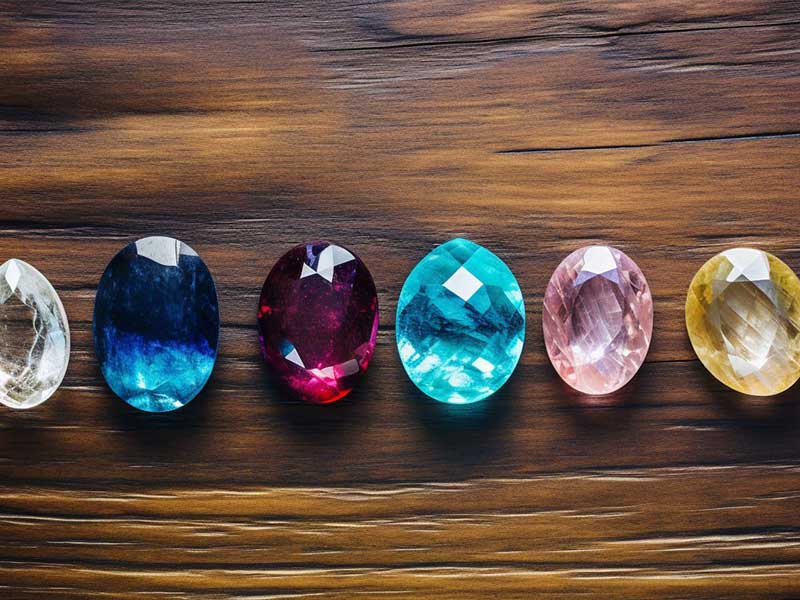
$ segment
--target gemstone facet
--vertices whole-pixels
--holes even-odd
[[[258,313],[259,336],[264,359],[284,385],[301,399],[311,403],[325,404],[333,402],[348,394],[365,373],[375,348],[379,321],[378,297],[373,278],[364,263],[346,248],[323,241],[318,241],[300,245],[286,253],[272,268],[262,288]]]
[[[127,245],[112,259],[102,276],[97,291],[94,312],[94,345],[103,376],[111,389],[121,398],[134,407],[149,412],[163,412],[180,408],[192,400],[203,388],[211,375],[218,351],[219,329],[218,301],[214,281],[206,265],[190,247],[176,239],[165,237],[148,237]]]
[[[24,409],[36,406],[44,402],[57,390],[65,375],[69,359],[70,345],[70,335],[67,317],[60,299],[52,285],[38,270],[21,260],[12,259],[0,265],[0,403],[13,408]]]
[[[626,384],[641,367],[650,345],[653,322],[653,304],[650,290],[643,273],[629,257],[617,249],[606,246],[588,246],[575,251],[565,258],[555,270],[545,291],[543,306],[543,327],[546,349],[551,362],[557,373],[568,385],[585,394],[600,395],[612,393]]]
[[[783,392],[800,378],[800,280],[787,265],[771,254],[756,249],[734,248],[716,255],[703,265],[694,277],[689,288],[686,304],[686,326],[692,346],[703,365],[721,382],[734,390],[751,395],[766,396]]]
[[[521,356],[525,334],[525,312],[522,293],[514,275],[502,260],[485,248],[465,239],[453,239],[435,249],[416,265],[403,285],[397,309],[397,345],[402,363],[411,381],[426,394],[441,402],[460,404],[477,402],[496,392],[511,376]]]

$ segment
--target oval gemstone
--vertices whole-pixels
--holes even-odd
[[[643,363],[651,341],[653,322],[653,304],[650,290],[642,271],[627,255],[617,249],[606,246],[589,246],[577,250],[566,257],[553,273],[545,292],[543,306],[543,327],[546,349],[551,362],[557,373],[568,385],[585,394],[600,395],[612,393],[626,384],[637,372]]]
[[[322,241],[299,245],[286,253],[272,268],[262,288],[258,313],[259,336],[264,359],[284,385],[303,401],[322,404],[331,403],[347,395],[363,376],[368,366],[375,347],[379,322],[378,298],[373,278],[364,263],[354,254],[343,247]]]
[[[484,247],[464,239],[454,239],[436,248],[416,265],[402,287],[397,310],[397,345],[402,363],[411,381],[424,393],[441,402],[460,404],[477,402],[496,392],[511,376],[521,356],[525,334],[525,310],[521,290],[514,275],[502,260]]]
[[[70,347],[70,335],[67,317],[58,294],[50,283],[38,270],[21,260],[11,259],[0,265],[0,403],[13,408],[24,409],[36,406],[44,402],[57,390],[65,375],[69,359]]]
[[[218,351],[219,325],[218,301],[214,281],[206,265],[190,247],[178,240],[166,237],[146,237],[126,246],[111,261],[102,276],[97,291],[94,310],[94,341],[96,354],[105,380],[114,393],[134,407],[149,412],[171,411],[187,404],[202,390],[211,375]]]
[[[692,346],[703,365],[722,383],[735,390],[746,394],[764,396],[780,393],[795,383],[800,375],[800,280],[786,264],[771,254],[756,249],[734,248],[716,255],[703,265],[694,277],[689,288],[686,304],[686,326]]]

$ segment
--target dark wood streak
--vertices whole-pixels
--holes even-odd
[[[525,598],[790,598],[800,595],[800,444],[797,390],[771,400],[742,399],[713,380],[696,361],[683,330],[683,296],[693,273],[709,256],[731,245],[762,246],[800,270],[797,207],[800,155],[800,7],[796,1],[559,1],[211,2],[0,2],[0,260],[16,255],[38,266],[59,289],[72,325],[73,354],[63,388],[33,412],[3,411],[0,427],[0,596],[11,598]],[[157,233],[181,237],[202,255],[217,279],[223,320],[220,359],[205,393],[177,414],[142,415],[115,399],[103,384],[91,348],[91,319],[95,286],[109,258],[127,241]],[[516,272],[525,293],[529,324],[524,356],[514,379],[489,402],[468,408],[441,407],[421,396],[405,378],[393,346],[397,293],[408,271],[433,246],[455,235],[468,236],[498,252]],[[336,239],[361,255],[376,277],[382,310],[378,349],[364,385],[336,406],[322,408],[291,402],[274,386],[259,358],[254,323],[257,293],[272,262],[297,242],[316,238]],[[643,267],[656,298],[655,337],[647,362],[630,387],[602,402],[579,397],[560,383],[547,362],[541,332],[541,294],[554,267],[574,247],[598,241],[618,245]]]

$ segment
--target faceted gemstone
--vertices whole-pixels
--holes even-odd
[[[289,251],[274,265],[262,288],[258,313],[260,341],[264,359],[283,384],[298,397],[308,402],[324,404],[333,402],[347,395],[364,375],[374,351],[379,323],[378,299],[375,284],[365,264],[351,252],[343,247],[322,241],[300,245]]]
[[[13,408],[26,409],[45,402],[57,389],[63,380],[68,365],[70,348],[70,336],[67,317],[59,297],[49,281],[34,267],[18,259],[11,259],[0,266],[0,403]]]
[[[719,381],[735,390],[746,394],[764,396],[780,393],[795,383],[800,374],[800,280],[787,265],[769,253],[749,248],[735,248],[718,254],[703,265],[691,282],[686,300],[686,324],[691,343],[700,361]]]
[[[556,268],[545,291],[543,310],[543,325],[545,344],[551,362],[559,376],[570,386],[584,394],[599,395],[611,393],[625,385],[637,372],[645,359],[651,340],[653,321],[653,302],[647,281],[638,266],[623,252],[609,246],[590,246],[574,251]]]
[[[180,408],[192,400],[202,389],[210,377],[217,356],[219,333],[219,316],[217,294],[212,276],[205,264],[190,247],[176,239],[165,237],[148,237],[127,245],[111,261],[102,276],[97,291],[94,313],[94,344],[101,370],[110,388],[121,398],[134,407],[149,412],[163,412]]]
[[[401,361],[412,382],[422,391],[438,401],[456,404],[472,403],[484,399],[498,390],[511,376],[521,355],[525,334],[525,311],[521,290],[514,275],[502,260],[485,248],[465,239],[453,239],[435,249],[418,263],[409,275],[401,291],[397,312],[397,343]]]

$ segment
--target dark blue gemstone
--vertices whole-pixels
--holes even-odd
[[[214,281],[206,265],[190,247],[178,240],[165,237],[147,237],[125,246],[110,262],[101,278],[96,295],[94,314],[94,341],[96,354],[103,374],[110,388],[121,398],[136,408],[151,412],[163,412],[180,408],[192,400],[202,389],[210,377],[217,356],[219,335],[219,309]]]

